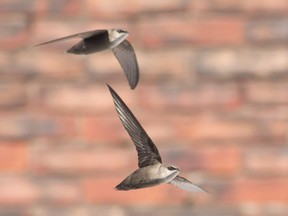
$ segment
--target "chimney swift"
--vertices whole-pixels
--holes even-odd
[[[180,171],[180,169],[174,166],[169,165],[169,166],[162,164],[162,160],[157,148],[153,142],[130,110],[127,106],[115,91],[107,84],[113,98],[116,110],[121,121],[123,125],[127,131],[135,146],[138,156],[138,166],[139,168],[127,177],[119,184],[114,188],[117,190],[130,190],[137,189],[154,186],[164,183],[168,183],[173,185],[181,189],[186,190],[192,192],[204,192],[205,190],[195,185],[188,180],[178,175]]]
[[[69,49],[68,48],[67,53],[78,54],[76,55],[87,54],[103,51],[107,49],[112,49],[113,52],[125,73],[132,90],[136,87],[139,80],[139,69],[137,60],[136,55],[132,46],[129,41],[126,40],[126,38],[129,34],[128,32],[121,29],[104,29],[102,30],[96,30],[84,32],[60,38],[46,42],[35,45],[36,46],[44,45],[74,38],[82,38],[82,40],[74,45]]]

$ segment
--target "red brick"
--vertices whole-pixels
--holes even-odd
[[[254,1],[246,0],[197,0],[195,1],[191,1],[190,7],[193,12],[197,13],[201,13],[209,11],[211,13],[215,11],[219,13],[232,12],[242,12],[256,13],[277,14],[281,13],[285,13],[288,9],[288,4],[286,0],[277,0],[272,2],[268,0],[252,0]]]
[[[42,46],[44,47],[34,47],[27,51],[23,52],[19,52],[15,57],[15,61],[17,66],[23,70],[31,71],[35,71],[43,78],[67,80],[68,79],[79,79],[84,73],[84,68],[83,64],[84,64],[82,56],[78,56],[66,54],[60,51],[55,52],[48,49],[50,48]],[[66,63],[69,62],[69,64]]]
[[[184,200],[188,198],[189,194],[172,186],[167,184],[154,187],[136,190],[128,191],[117,191],[113,189],[119,183],[127,176],[123,176],[123,178],[117,177],[103,177],[86,179],[83,183],[83,188],[85,197],[89,203],[100,203],[105,204],[109,203],[116,204],[128,204],[139,205],[137,204],[146,205],[167,205],[171,204],[176,205],[180,205]],[[170,195],[173,193],[173,200]],[[199,194],[194,196],[200,196]]]
[[[3,0],[0,2],[0,6],[1,10],[6,11],[28,11],[32,9],[34,1],[32,0],[28,0],[24,2],[20,0]]]
[[[7,172],[22,172],[27,170],[28,166],[28,144],[24,142],[25,143],[19,142],[14,143],[12,142],[0,142],[0,172],[4,173]]]
[[[15,139],[24,138],[30,137],[32,135],[31,130],[27,128],[27,126],[30,122],[31,124],[31,119],[24,115],[25,116],[17,115],[15,116],[1,116],[0,129],[0,137],[5,138]]]
[[[24,178],[25,177],[12,178],[8,178],[2,177],[0,180],[0,205],[3,206],[12,206],[15,208],[16,206],[20,206],[31,205],[38,201],[39,196],[39,192],[37,187],[30,181],[29,180]]]
[[[170,145],[166,143],[160,145],[156,143],[159,151],[165,164],[174,164],[181,168],[181,173],[191,172],[192,176],[196,179],[203,180],[198,172],[201,172],[210,175],[224,177],[237,175],[243,166],[242,162],[243,158],[243,154],[242,149],[238,146],[221,145],[209,146],[203,146],[195,144],[185,144],[187,145],[172,144]]]
[[[0,107],[3,108],[11,108],[15,107],[22,106],[25,104],[26,100],[26,89],[24,83],[11,81],[13,82],[5,81],[7,82],[1,82],[0,85]]]
[[[43,98],[43,106],[49,108],[49,109],[67,113],[72,112],[80,113],[87,112],[102,112],[106,110],[112,109],[111,104],[112,106],[111,100],[109,100],[109,93],[105,84],[101,86],[83,86],[85,87],[77,86],[55,86],[54,88],[46,89],[45,91],[45,95]]]
[[[246,11],[256,13],[254,12],[259,12],[264,13],[262,12],[269,13],[279,13],[284,13],[288,11],[288,4],[287,0],[277,0],[272,2],[268,0],[255,0],[253,1],[247,0],[243,1],[241,1],[241,8]]]
[[[202,19],[195,22],[194,26],[194,43],[201,44],[207,44],[212,45],[225,44],[225,45],[229,44],[238,45],[244,43],[244,22],[241,18],[233,17],[218,17],[220,18],[206,19],[208,20]]]
[[[84,3],[84,7],[88,14],[90,14],[94,16],[101,17],[108,19],[118,18],[123,17],[121,18],[126,17],[132,14],[134,14],[135,10],[135,6],[138,4],[134,1],[109,2],[105,1],[101,1],[85,0]],[[126,6],[129,5],[128,7]]]
[[[149,13],[147,14],[153,13],[168,12],[175,11],[184,10],[186,3],[181,1],[166,0],[154,1],[153,3],[148,1],[142,0],[133,1],[127,0],[119,2],[96,1],[88,0],[84,1],[86,13],[99,17],[107,19],[117,19],[124,18],[132,16],[136,16],[142,14]]]
[[[237,113],[241,118],[253,120],[265,120],[267,121],[272,120],[276,120],[280,121],[287,120],[288,116],[288,112],[287,105],[282,105],[262,106],[257,106],[249,105],[244,107]]]
[[[286,93],[288,90],[288,82],[280,82],[276,83],[252,83],[247,86],[247,97],[250,102],[258,103],[275,104],[288,104],[288,96]]]
[[[91,141],[92,140],[98,143],[105,143],[109,142],[118,145],[118,144],[123,142],[123,137],[127,140],[127,136],[125,137],[125,130],[122,126],[120,122],[120,119],[117,119],[116,109],[114,114],[113,115],[111,110],[111,117],[105,117],[101,116],[90,118],[84,119],[84,121],[83,126],[79,135],[86,139]]]
[[[240,0],[195,0],[190,2],[190,9],[195,13],[200,13],[200,14],[206,11],[212,12],[216,11],[220,13],[221,12],[233,12],[241,10],[240,6],[241,2]]]
[[[282,144],[286,143],[287,136],[288,122],[280,121],[271,121],[269,122],[262,122],[262,124],[260,128],[259,126],[260,132],[261,134],[264,139],[271,140],[270,143],[271,141],[275,141]]]
[[[229,17],[219,17],[199,20],[190,18],[189,20],[185,17],[171,17],[165,17],[165,19],[162,17],[153,18],[153,22],[152,20],[145,19],[139,23],[139,30],[137,31],[139,40],[141,40],[145,47],[158,47],[163,45],[168,46],[181,43],[187,44],[202,45],[232,45],[230,44],[237,45],[242,44],[244,40],[244,23],[241,18]]]
[[[219,198],[220,201],[231,203],[245,203],[249,202],[264,203],[274,202],[283,203],[287,203],[288,199],[288,179],[284,178],[266,179],[261,178],[259,179],[244,179],[238,180],[231,184],[227,189]]]
[[[198,150],[200,155],[199,162],[198,160],[199,166],[199,168],[204,171],[208,171],[209,173],[226,175],[237,175],[242,168],[242,156],[243,156],[240,148],[238,147],[228,147],[224,146],[226,147],[213,147],[201,148],[201,150]]]
[[[93,30],[91,29],[87,29],[88,23],[87,24],[83,23],[73,22],[73,20],[69,19],[53,19],[44,18],[40,19],[36,19],[32,26],[31,32],[34,32],[31,35],[30,41],[32,46],[40,43],[58,38],[78,33],[84,31]],[[45,50],[50,49],[55,49],[59,51],[68,49],[71,44],[71,46],[78,41],[80,40],[76,38],[70,40],[43,46],[43,47],[40,48]],[[53,31],[50,30],[53,29]]]
[[[0,65],[2,70],[4,70],[0,73],[3,73],[5,69],[6,70],[9,70],[11,63],[12,59],[11,61],[10,55],[6,52],[2,51],[0,51]]]
[[[43,4],[41,9],[45,11],[49,14],[57,14],[58,16],[61,15],[65,15],[65,17],[74,15],[74,17],[81,12],[82,7],[82,1],[80,0],[61,1],[53,1],[49,0],[45,2],[47,4]],[[39,11],[40,7],[38,4],[38,9]],[[37,9],[36,12],[38,12]],[[42,11],[41,11],[42,13],[44,12]]]
[[[248,151],[246,154],[245,159],[245,168],[249,173],[257,175],[264,175],[273,176],[284,175],[288,174],[288,160],[287,151],[284,149],[279,149],[273,148],[269,148],[253,149]]]
[[[33,168],[37,173],[42,174],[49,174],[76,175],[80,175],[90,173],[100,173],[119,172],[119,170],[125,170],[130,167],[130,164],[136,164],[136,153],[133,148],[124,150],[117,148],[118,149],[108,148],[97,148],[90,146],[84,147],[76,146],[71,143],[68,147],[65,145],[61,147],[48,147],[39,147],[39,149],[35,150],[33,160]]]
[[[288,19],[286,18],[279,18],[275,19],[256,19],[251,22],[248,23],[246,32],[247,32],[248,39],[254,42],[275,43],[281,43],[287,41],[288,35]]]
[[[201,140],[201,141],[210,140],[216,141],[223,140],[221,141],[228,140],[243,140],[252,139],[260,135],[255,124],[247,121],[236,121],[220,119],[215,118],[211,116],[198,116],[193,118],[185,118],[178,117],[174,119],[172,124],[174,125],[177,132],[177,137],[184,139],[184,138],[192,140],[195,142]]]
[[[124,82],[128,82],[126,80],[126,76],[123,71],[119,63],[113,54],[109,49],[107,52],[97,53],[90,55],[86,57],[87,63],[87,68],[90,73],[94,76],[97,81],[101,81],[104,83],[108,82],[110,77],[113,80],[119,80],[124,83]]]
[[[288,63],[287,59],[288,53],[286,49],[278,48],[263,48],[259,49],[235,49],[209,50],[199,53],[198,60],[198,68],[200,75],[204,75],[216,78],[231,78],[239,76],[250,76],[262,78],[267,78],[281,74],[286,73],[288,67]],[[257,64],[255,64],[255,59],[257,59]]]
[[[75,134],[75,125],[72,119],[63,117],[63,118],[59,117],[43,116],[38,115],[33,117],[29,115],[8,115],[2,114],[1,118],[0,127],[0,137],[6,139],[25,139],[37,136],[39,137],[49,136],[53,137],[61,136],[69,134],[70,136]]]
[[[20,47],[27,43],[29,36],[27,29],[27,18],[25,14],[9,12],[9,13],[2,12],[0,16],[1,21],[0,26],[2,30],[0,34],[0,46],[2,50],[5,49],[15,49]]]
[[[138,50],[137,53],[141,75],[140,76],[141,79],[139,85],[143,86],[146,82],[150,83],[154,81],[161,83],[170,81],[171,82],[179,82],[183,83],[186,82],[190,84],[196,77],[196,72],[192,70],[193,64],[192,62],[195,57],[195,53],[189,48],[178,48],[174,47],[172,48],[149,50]],[[167,60],[169,60],[169,64],[167,64]]]
[[[279,216],[285,216],[287,213],[288,209],[286,204],[284,202],[283,204],[269,203],[262,204],[256,203],[247,203],[241,205],[241,211],[243,215],[252,216],[272,215]]]
[[[208,109],[213,107],[214,109],[218,108],[226,110],[232,110],[238,107],[243,103],[237,86],[221,84],[217,85],[213,84],[204,84],[198,85],[198,84],[187,86],[178,86],[171,84],[167,85],[157,86],[146,86],[142,85],[142,88],[139,89],[140,93],[140,100],[142,105],[149,108],[153,108],[153,110],[158,110],[162,112],[166,110],[170,113],[173,112],[180,112],[180,110],[184,110],[191,111],[191,109]]]
[[[142,19],[140,20],[136,30],[137,34],[138,41],[142,43],[144,48],[154,48],[163,46],[168,47],[172,45],[183,43],[192,43],[194,40],[194,33],[195,29],[193,29],[193,20],[188,20],[184,17],[174,16],[166,16],[164,17],[154,17]],[[188,29],[187,26],[191,26]],[[173,28],[170,27],[173,26]]]
[[[60,206],[67,205],[71,205],[79,203],[81,199],[81,194],[80,189],[78,183],[71,183],[67,180],[63,181],[55,180],[49,180],[51,181],[42,182],[41,185],[41,195],[43,200],[47,203],[54,205]]]
[[[43,106],[49,109],[61,112],[72,113],[96,113],[111,112],[114,110],[112,97],[111,96],[106,85],[104,83],[98,86],[86,85],[62,85],[54,86],[45,90],[43,98]],[[132,94],[127,83],[126,89],[124,94],[126,95],[125,100],[126,102],[133,101],[136,96]],[[119,90],[123,88],[112,87],[121,95],[121,90]]]
[[[160,0],[153,2],[143,0],[139,0],[137,1],[138,5],[137,9],[138,9],[140,13],[141,11],[148,12],[158,12],[158,13],[162,11],[162,12],[166,11],[170,12],[171,11],[178,11],[185,8],[185,7],[187,3],[184,1],[163,0]],[[126,0],[128,1],[130,0]]]

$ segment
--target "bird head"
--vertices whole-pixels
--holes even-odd
[[[117,45],[127,38],[129,34],[127,31],[120,29],[111,29],[109,30],[108,31],[109,37],[109,41],[114,44]]]

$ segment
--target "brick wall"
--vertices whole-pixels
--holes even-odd
[[[181,0],[136,1],[50,0],[1,0],[0,5],[0,149],[0,215],[85,215],[157,215],[286,216],[288,209],[288,0],[282,0]],[[129,106],[158,147],[164,162],[180,166],[182,175],[209,190],[209,194],[200,195],[190,194],[168,185],[128,192],[113,191],[113,187],[136,168],[136,154],[133,145],[116,114],[106,83],[110,84],[120,95]],[[129,40],[133,43],[140,64],[141,80],[135,91],[131,91],[117,61],[111,52],[84,56],[62,54],[74,41],[34,48],[34,44],[59,37],[87,30],[112,27],[123,28],[130,32]]]

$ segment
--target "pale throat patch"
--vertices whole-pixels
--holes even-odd
[[[120,33],[116,31],[118,30],[114,29],[109,29],[108,32],[109,40],[112,45],[111,48],[112,48],[118,45],[119,44],[128,37],[129,34],[127,33]]]

